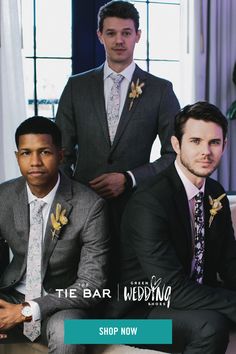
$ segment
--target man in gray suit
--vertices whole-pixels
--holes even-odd
[[[127,1],[112,1],[100,8],[98,16],[98,38],[104,46],[106,54],[106,62],[102,66],[70,78],[62,94],[59,104],[56,121],[61,129],[65,151],[65,160],[64,169],[77,180],[88,185],[102,197],[108,199],[109,207],[109,217],[115,254],[118,254],[121,215],[133,189],[148,177],[154,175],[162,170],[172,162],[175,156],[170,141],[173,130],[174,116],[180,108],[170,82],[152,75],[140,69],[133,61],[133,54],[135,46],[141,35],[139,28],[139,15],[134,5]],[[158,134],[161,142],[161,157],[153,163],[149,163],[151,148]],[[116,85],[114,77],[121,77],[121,82]],[[119,257],[113,257],[117,266],[117,262]]]
[[[50,353],[84,353],[84,347],[79,345],[64,345],[64,319],[70,319],[89,318],[91,309],[97,302],[98,297],[83,296],[85,288],[93,294],[95,290],[101,291],[106,283],[108,241],[103,200],[90,189],[58,172],[60,162],[63,156],[63,152],[61,148],[61,134],[57,125],[45,117],[32,117],[23,122],[18,128],[15,135],[17,148],[16,156],[23,177],[0,184],[0,241],[8,244],[13,254],[10,264],[1,272],[0,285],[0,338],[2,342],[25,341],[27,336],[31,341],[40,340],[47,343]],[[34,203],[41,203],[41,219],[34,220]],[[32,245],[29,240],[35,233],[35,227],[40,224],[41,234],[36,236],[41,238],[40,243],[36,239]],[[40,284],[40,295],[30,297],[29,291],[33,291]],[[36,337],[31,338],[35,330],[29,331],[30,326],[40,327]],[[43,255],[39,261],[39,273],[37,273],[36,258],[41,250]],[[32,277],[32,269],[36,278],[39,274],[41,279],[37,283]],[[35,252],[36,243],[43,245]]]

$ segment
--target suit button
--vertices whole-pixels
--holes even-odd
[[[114,161],[110,158],[108,158],[108,162],[107,160],[108,164],[112,164],[113,162]]]
[[[12,280],[14,281],[11,281],[12,286],[16,281],[17,280]]]

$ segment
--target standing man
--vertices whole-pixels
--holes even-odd
[[[177,155],[175,163],[153,179],[149,184],[140,188],[130,200],[125,211],[122,227],[123,257],[123,280],[126,284],[134,281],[149,280],[153,277],[160,280],[159,289],[171,286],[170,306],[149,306],[142,303],[141,307],[136,306],[136,311],[144,310],[146,319],[171,319],[173,323],[173,346],[148,346],[150,347],[173,352],[183,352],[187,354],[224,354],[227,347],[231,320],[236,324],[236,244],[231,219],[229,203],[224,190],[220,184],[209,177],[219,164],[226,143],[227,121],[217,107],[206,102],[199,102],[182,109],[176,117],[175,134],[171,139],[172,145]],[[220,276],[221,283],[217,282]]]
[[[0,340],[4,342],[33,341],[38,340],[48,344],[49,353],[84,353],[84,347],[80,345],[64,345],[64,319],[72,319],[89,318],[91,309],[96,303],[95,298],[83,298],[83,288],[89,288],[93,292],[104,287],[107,276],[107,260],[108,242],[104,211],[104,201],[88,188],[58,172],[60,163],[63,157],[63,152],[61,148],[61,134],[57,125],[45,117],[32,117],[23,122],[16,131],[15,137],[17,148],[16,156],[23,177],[0,184],[0,240],[8,244],[13,254],[10,264],[1,272],[0,285]]]
[[[170,143],[173,126],[174,116],[180,108],[170,82],[156,77],[140,69],[133,61],[133,55],[135,46],[139,41],[141,34],[139,27],[139,15],[134,5],[127,1],[112,1],[101,7],[98,16],[98,37],[105,49],[106,55],[106,62],[100,67],[70,78],[62,94],[59,104],[56,121],[61,129],[65,151],[65,160],[64,169],[77,180],[88,185],[102,197],[108,199],[109,207],[109,218],[111,226],[113,242],[118,242],[114,247],[116,254],[119,240],[121,216],[125,205],[132,191],[133,187],[137,186],[148,177],[154,175],[170,164],[175,156]],[[152,145],[158,134],[161,142],[161,158],[152,163],[149,162]]]

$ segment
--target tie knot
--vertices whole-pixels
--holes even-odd
[[[112,73],[110,76],[110,77],[113,81],[116,86],[119,86],[124,77],[124,76],[120,74],[116,74]]]
[[[195,194],[195,202],[198,203],[202,203],[203,199],[203,192],[199,192],[196,196]]]

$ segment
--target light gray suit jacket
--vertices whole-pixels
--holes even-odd
[[[104,201],[88,188],[61,174],[60,184],[54,199],[50,213],[55,213],[57,203],[61,204],[69,220],[68,224],[62,227],[59,238],[52,238],[51,229],[52,229],[50,217],[48,221],[44,241],[42,267],[42,276],[44,288],[48,294],[42,298],[34,299],[40,306],[42,319],[59,310],[75,308],[88,309],[92,307],[96,299],[82,297],[82,284],[86,284],[91,290],[102,289],[105,285],[107,277],[108,238],[105,218]],[[0,184],[0,239],[5,240],[13,252],[13,259],[0,277],[0,290],[5,290],[13,287],[20,281],[26,270],[28,240],[29,232],[29,211],[27,197],[26,184],[24,177]],[[77,298],[59,298],[54,289],[76,289]]]
[[[142,70],[136,65],[132,80],[135,84],[138,78],[140,83],[145,83],[142,94],[134,100],[131,110],[129,110],[130,102],[129,93],[131,89],[129,88],[113,144],[110,144],[105,106],[103,78],[103,66],[82,74],[77,75],[70,78],[62,94],[59,104],[56,121],[62,131],[63,139],[63,145],[66,149],[64,170],[68,173],[71,165],[75,164],[74,179],[84,183],[104,173],[115,172],[132,171],[138,184],[147,177],[154,175],[162,170],[173,161],[175,156],[171,147],[170,138],[173,132],[174,117],[179,109],[178,101],[172,89],[172,84],[168,81],[154,76]],[[152,145],[158,134],[161,142],[161,158],[152,163],[149,162]]]

